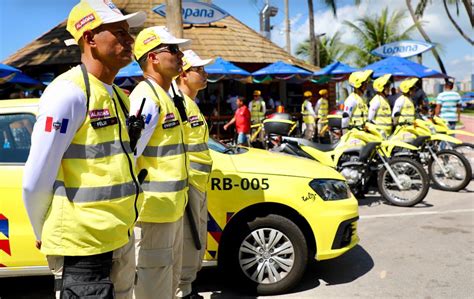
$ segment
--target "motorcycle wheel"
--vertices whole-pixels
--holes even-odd
[[[463,143],[461,144],[457,144],[453,146],[453,149],[457,152],[461,153],[469,162],[471,166],[471,168],[474,172],[474,144],[467,143]]]
[[[393,205],[407,207],[414,206],[423,200],[427,195],[429,187],[429,178],[426,172],[423,168],[421,164],[411,159],[402,157],[394,157],[388,163],[394,172],[404,188],[400,190],[387,169],[383,166],[379,171],[377,181],[379,191],[384,198]]]
[[[447,191],[458,191],[463,189],[470,183],[472,176],[472,170],[469,161],[461,154],[453,150],[441,150],[436,153],[444,168],[448,171],[447,175],[444,174],[441,168],[433,158],[429,163],[428,168],[430,177],[437,188]]]

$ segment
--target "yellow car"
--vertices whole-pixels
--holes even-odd
[[[208,208],[209,212],[207,245],[204,265],[220,265],[234,277],[240,277],[243,282],[253,285],[259,294],[272,294],[285,292],[294,287],[303,275],[309,259],[323,260],[337,257],[356,245],[359,240],[357,234],[358,205],[342,176],[334,170],[310,160],[261,150],[227,146],[211,139],[209,145],[214,163],[208,186]],[[0,233],[0,277],[7,276],[50,274],[44,257],[34,246],[34,236],[22,202],[21,189],[22,168],[27,158],[30,144],[30,137],[37,111],[38,99],[22,100],[0,100]]]

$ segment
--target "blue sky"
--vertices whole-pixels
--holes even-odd
[[[0,0],[0,62],[62,21],[66,19],[70,10],[79,0]],[[425,29],[435,42],[439,42],[444,46],[441,55],[449,74],[460,80],[466,80],[474,71],[474,52],[472,47],[464,40],[460,36],[448,20],[440,1],[433,1],[424,16]],[[338,18],[334,18],[331,11],[323,5],[323,1],[314,0],[316,33],[325,33],[330,36],[338,29],[343,31],[343,42],[354,42],[350,31],[341,26],[343,20],[353,21],[364,15],[378,13],[387,5],[391,11],[397,9],[406,10],[405,1],[397,0],[386,0],[382,1],[372,0],[363,1],[359,7],[353,6],[351,0],[339,1]],[[263,5],[264,0],[241,0],[237,1],[225,0],[214,0],[213,3],[222,8],[258,32],[259,28],[258,12]],[[307,38],[308,34],[307,0],[289,0],[290,5],[291,31],[291,40],[293,52],[298,43]],[[270,0],[270,4],[279,8],[277,16],[271,19],[274,27],[272,34],[272,40],[283,48],[285,44],[285,37],[283,33],[284,23],[284,0]],[[473,31],[464,12],[462,10],[460,15],[457,19],[465,31],[473,37]],[[425,53],[423,57],[423,63],[429,67],[440,70],[430,53]],[[402,26],[411,26],[411,18],[407,17]],[[416,31],[413,38],[423,40]],[[454,10],[452,15],[456,16]]]

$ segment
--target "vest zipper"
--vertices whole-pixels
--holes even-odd
[[[114,98],[112,98],[112,99],[117,117],[119,129],[119,140],[122,148],[128,160],[130,173],[135,184],[136,190],[136,194],[134,203],[135,217],[134,223],[136,222],[138,218],[138,213],[137,204],[140,188],[139,190],[139,185],[137,180],[135,177],[133,169],[133,164],[127,152],[123,143],[122,136],[122,131],[120,118],[116,103]],[[128,229],[128,237],[130,237],[130,232]]]

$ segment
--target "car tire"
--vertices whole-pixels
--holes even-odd
[[[295,287],[305,272],[308,261],[308,248],[306,240],[300,228],[292,221],[279,215],[272,214],[262,217],[258,217],[248,221],[231,232],[231,236],[227,238],[220,254],[220,262],[229,276],[237,278],[246,285],[248,290],[253,289],[258,295],[271,295],[284,293]]]

